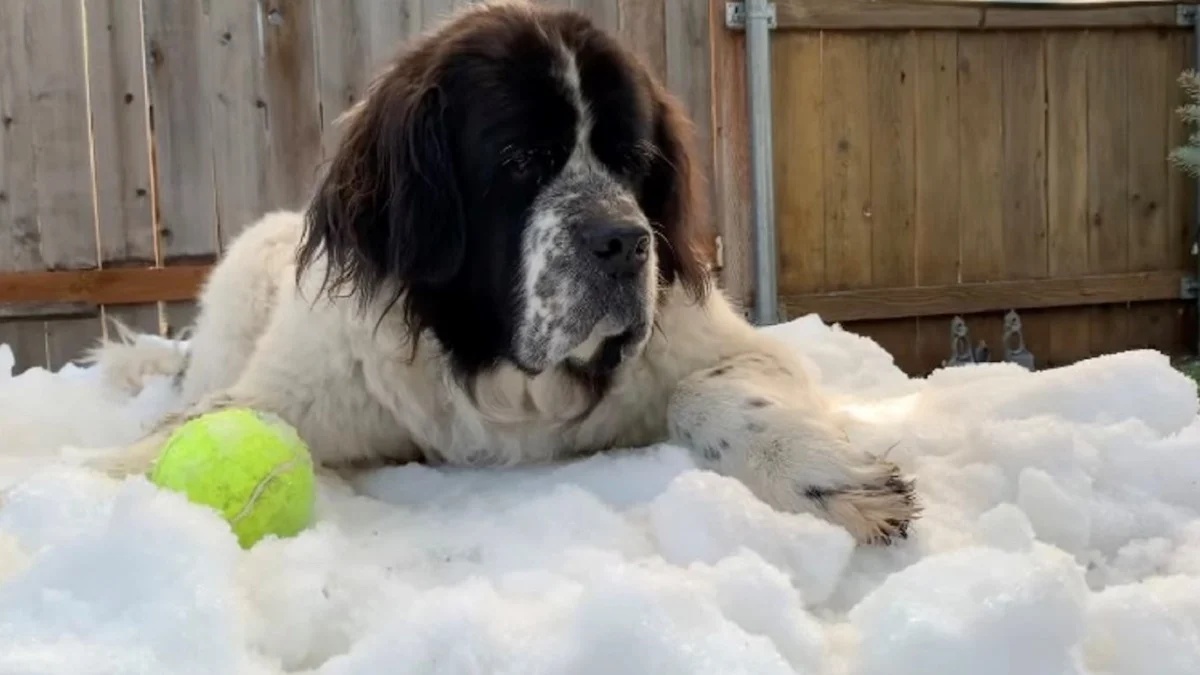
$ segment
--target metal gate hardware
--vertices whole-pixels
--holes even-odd
[[[1186,276],[1181,279],[1180,290],[1180,299],[1197,299],[1200,295],[1200,282],[1196,277]]]
[[[1197,5],[1180,4],[1176,6],[1176,24],[1179,26],[1190,27],[1195,26],[1197,14]]]
[[[1005,352],[1004,361],[1015,363],[1029,370],[1035,370],[1035,356],[1026,349],[1020,317],[1015,311],[1011,310],[1005,315],[1004,324],[1004,346]]]
[[[727,28],[736,29],[744,29],[746,25],[747,15],[745,2],[725,2],[725,24]],[[768,3],[766,17],[768,21],[768,26],[771,30],[777,28],[777,15],[775,3]],[[760,18],[756,16],[750,18]]]
[[[970,345],[968,335],[968,329],[962,317],[955,316],[951,321],[950,327],[951,343],[951,357],[942,363],[943,367],[950,367],[966,365],[976,363],[976,356]]]

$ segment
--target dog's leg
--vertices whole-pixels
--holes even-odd
[[[843,431],[835,425],[826,403],[814,394],[797,366],[764,352],[751,352],[725,359],[715,366],[694,373],[680,382],[669,404],[669,426],[673,441],[691,449],[701,465],[740,480],[764,501],[781,510],[813,513],[844,527],[860,542],[886,544],[897,538],[906,538],[910,522],[920,514],[911,482],[901,476],[896,466],[851,446]]]
[[[84,467],[107,475],[112,478],[120,479],[133,475],[144,474],[150,471],[164,444],[176,428],[188,420],[207,413],[236,405],[235,401],[226,395],[221,394],[205,398],[182,413],[172,414],[162,420],[148,433],[138,440],[111,453],[97,456],[83,462]]]

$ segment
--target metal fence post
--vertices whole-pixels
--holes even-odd
[[[747,77],[749,100],[751,177],[752,181],[752,219],[755,235],[755,320],[759,325],[775,324],[778,318],[777,251],[775,220],[772,125],[770,31],[775,22],[774,5],[766,0],[747,0],[744,5],[747,60]]]

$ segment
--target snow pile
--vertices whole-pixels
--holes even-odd
[[[391,673],[626,674],[886,674],[1200,674],[1200,423],[1196,387],[1155,352],[1129,352],[1035,374],[1004,363],[940,371],[923,381],[906,378],[876,344],[810,317],[768,329],[804,352],[814,376],[836,397],[856,442],[889,456],[915,475],[927,510],[908,541],[889,549],[856,548],[844,531],[811,517],[774,512],[736,482],[697,469],[679,447],[659,446],[559,466],[505,471],[397,467],[365,475],[353,485],[323,483],[316,527],[293,540],[269,540],[244,553],[217,516],[136,479],[117,483],[54,463],[54,459],[127,441],[171,403],[168,382],[155,382],[134,401],[106,393],[94,371],[74,369],[11,376],[11,352],[0,346],[0,487],[12,486],[0,513],[0,674]]]

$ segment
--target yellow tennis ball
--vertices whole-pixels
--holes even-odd
[[[226,519],[243,548],[248,548],[267,535],[286,537],[298,534],[311,523],[315,498],[315,475],[308,448],[292,427],[277,417],[247,409],[225,409],[193,418],[176,429],[167,440],[148,477],[155,485],[182,493],[192,502],[213,508]]]

